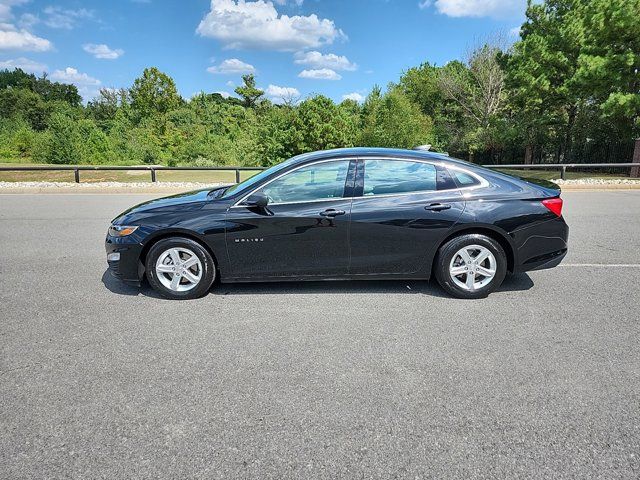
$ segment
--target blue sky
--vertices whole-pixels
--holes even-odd
[[[233,93],[242,73],[255,72],[259,84],[274,101],[317,93],[326,94],[338,102],[346,96],[357,99],[364,97],[375,83],[382,86],[398,79],[403,70],[427,61],[441,65],[451,60],[461,58],[467,49],[487,37],[499,33],[514,41],[523,18],[526,0],[275,0],[269,1],[215,0],[140,0],[80,1],[0,0],[0,68],[20,67],[35,74],[46,70],[51,79],[76,84],[87,101],[102,87],[128,87],[146,66],[156,66],[173,77],[181,94],[187,98],[200,91]]]

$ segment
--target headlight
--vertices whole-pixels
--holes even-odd
[[[139,226],[131,226],[111,225],[108,231],[109,235],[113,237],[124,237],[132,234]]]

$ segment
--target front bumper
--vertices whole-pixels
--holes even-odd
[[[107,235],[105,246],[106,254],[116,253],[120,253],[120,260],[107,260],[109,270],[112,275],[125,283],[135,286],[140,286],[144,273],[144,266],[140,260],[143,246],[137,243],[125,243],[123,238],[115,238]]]

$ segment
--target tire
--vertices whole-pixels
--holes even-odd
[[[147,255],[145,262],[146,276],[152,288],[165,298],[185,300],[198,298],[203,296],[208,292],[216,277],[216,266],[211,254],[199,243],[188,238],[178,237],[173,237],[160,240],[152,246]]]
[[[438,250],[434,267],[435,275],[438,282],[445,291],[456,298],[469,299],[483,298],[498,288],[502,283],[505,277],[507,269],[507,258],[503,248],[498,242],[487,236],[479,234],[466,234],[451,239]]]

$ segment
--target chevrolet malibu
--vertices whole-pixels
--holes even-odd
[[[163,296],[172,299],[192,299],[206,294],[215,282],[243,282],[366,279],[403,279],[426,280],[434,276],[445,291],[458,298],[483,298],[501,285],[506,274],[555,267],[567,253],[568,227],[563,218],[560,191],[554,184],[540,185],[433,152],[388,149],[358,148],[318,152],[301,155],[270,168],[237,185],[201,190],[149,201],[129,209],[113,220],[106,238],[107,263],[112,273],[124,282],[139,286],[144,278]]]

